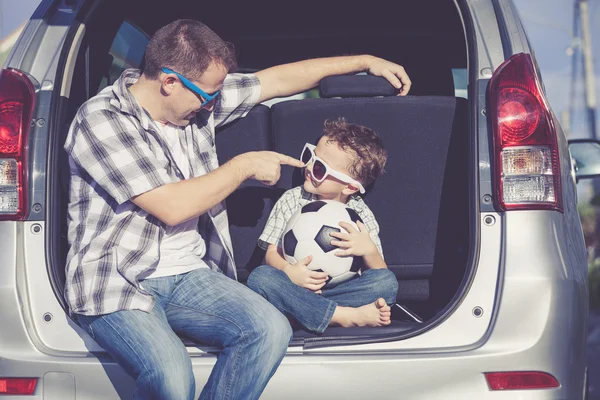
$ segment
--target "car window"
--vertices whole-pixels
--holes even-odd
[[[107,76],[102,79],[99,90],[115,82],[126,68],[140,68],[142,63],[145,49],[149,41],[149,37],[141,30],[132,24],[126,21],[120,27],[112,43],[109,53],[112,58],[111,65]]]
[[[467,88],[467,68],[453,68],[452,71],[453,78],[455,90],[455,97],[461,97],[466,99],[468,91]]]

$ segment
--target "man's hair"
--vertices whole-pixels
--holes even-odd
[[[351,176],[366,186],[372,183],[384,172],[384,168],[387,160],[387,152],[383,146],[382,140],[376,132],[369,128],[360,125],[347,122],[343,117],[336,120],[329,120],[325,121],[323,136],[327,137],[327,142],[337,144],[342,150],[352,153],[353,160],[348,167]]]
[[[157,79],[163,67],[169,68],[191,79],[198,79],[206,70],[212,61],[221,64],[230,72],[234,72],[237,68],[234,45],[224,41],[206,25],[197,21],[188,19],[181,19],[170,23],[156,31],[147,45],[144,57],[144,75],[151,79]]]

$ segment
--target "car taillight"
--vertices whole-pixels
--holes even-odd
[[[498,67],[490,81],[490,101],[495,163],[495,201],[502,210],[528,210],[549,209],[563,212],[562,194],[556,131],[548,104],[543,95],[530,54],[519,53],[511,57]]]
[[[37,382],[37,378],[0,378],[0,395],[31,395],[34,393]]]
[[[30,80],[22,73],[13,69],[5,69],[0,72],[0,220],[16,220],[25,219],[27,212],[27,142],[35,98],[34,88]]]
[[[555,388],[561,386],[555,377],[548,373],[536,371],[515,371],[513,372],[501,372],[485,373],[485,375],[488,385],[491,390],[512,390],[535,389]]]

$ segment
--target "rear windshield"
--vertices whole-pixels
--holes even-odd
[[[291,2],[276,2],[258,1],[232,5],[228,2],[212,2],[173,0],[168,2],[152,0],[144,1],[128,1],[119,11],[107,6],[101,13],[104,27],[111,25],[115,27],[111,34],[107,28],[97,33],[110,35],[111,70],[100,74],[105,77],[98,89],[103,87],[116,77],[124,68],[140,66],[147,38],[158,28],[178,18],[193,18],[205,23],[224,39],[235,45],[240,72],[250,72],[276,65],[310,58],[352,54],[370,54],[391,60],[404,66],[413,81],[411,95],[446,95],[466,97],[467,79],[467,60],[464,30],[456,5],[448,0],[408,2],[370,1],[354,7],[348,3],[315,1]],[[303,97],[317,97],[318,91],[304,93]],[[106,24],[106,18],[120,18],[112,24]]]

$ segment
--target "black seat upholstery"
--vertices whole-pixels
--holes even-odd
[[[438,241],[438,227],[440,220],[440,211],[443,201],[453,202],[452,188],[448,185],[447,158],[452,137],[458,135],[466,137],[466,101],[451,96],[403,97],[389,96],[390,92],[370,92],[371,96],[388,96],[378,97],[345,98],[344,90],[351,95],[362,91],[352,86],[372,82],[372,77],[364,76],[344,77],[346,88],[342,85],[330,85],[329,96],[341,98],[293,100],[275,104],[272,108],[273,130],[273,145],[275,151],[298,156],[305,142],[315,143],[322,133],[324,121],[331,118],[344,117],[350,122],[361,124],[371,128],[380,134],[389,153],[386,172],[366,194],[365,200],[378,219],[385,258],[389,267],[396,275],[399,281],[398,302],[427,300],[436,254],[440,254],[438,247],[444,245],[443,241]],[[281,184],[287,188],[299,185],[302,181],[300,170],[282,170]]]
[[[282,189],[265,186],[254,180],[248,180],[226,199],[230,228],[239,280],[245,282],[251,270],[262,263],[264,252],[257,245],[257,240],[265,225],[272,207],[282,193]],[[247,116],[217,130],[216,137],[216,145],[220,165],[239,154],[251,151],[270,150],[269,142],[271,130],[270,113],[269,108],[263,105],[257,105]]]

